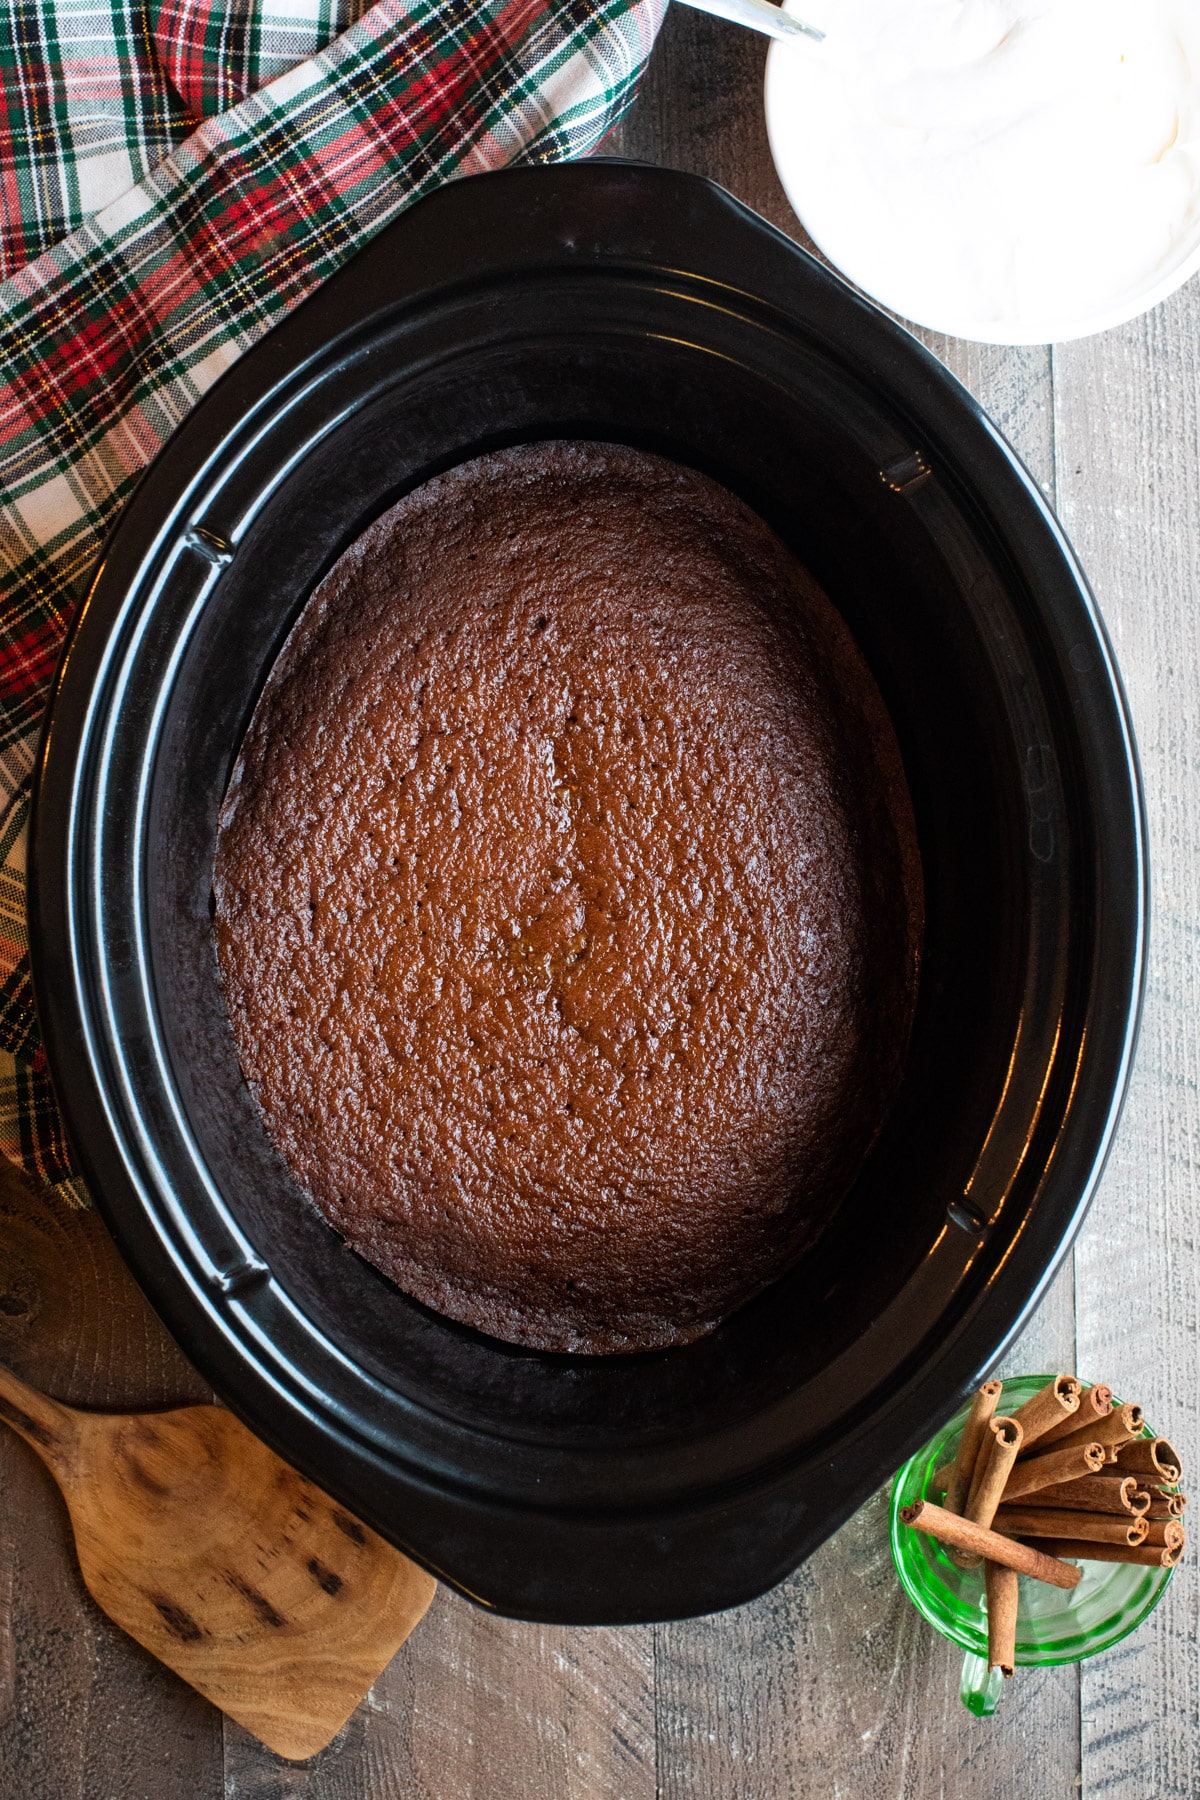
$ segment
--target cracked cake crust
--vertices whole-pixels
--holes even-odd
[[[921,887],[911,810],[891,726],[871,677],[839,616],[791,554],[744,504],[697,472],[630,449],[587,443],[542,443],[489,454],[425,483],[388,511],[344,554],[307,605],[267,680],[223,802],[214,880],[219,968],[242,1067],[274,1143],[321,1212],[357,1251],[425,1305],[506,1340],[554,1351],[625,1352],[684,1343],[708,1331],[793,1262],[820,1231],[866,1153],[897,1086],[915,998]]]

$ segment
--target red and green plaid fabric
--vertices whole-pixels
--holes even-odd
[[[342,0],[0,0],[0,394],[0,1149],[44,1180],[78,1193],[45,1068],[30,986],[24,904],[25,831],[36,739],[59,649],[104,534],[149,461],[220,373],[409,203],[450,178],[515,163],[569,159],[595,147],[629,103],[667,0],[378,0],[370,9]]]

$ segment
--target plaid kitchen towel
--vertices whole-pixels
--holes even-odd
[[[81,1199],[51,1093],[32,1000],[24,906],[25,833],[36,739],[60,645],[105,532],[147,464],[217,375],[407,205],[447,179],[514,163],[563,160],[593,149],[630,102],[667,0],[381,0],[366,9],[355,0],[0,0],[0,772],[0,1149],[40,1178]]]

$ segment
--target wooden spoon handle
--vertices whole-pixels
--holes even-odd
[[[0,1418],[28,1442],[56,1476],[67,1476],[70,1471],[79,1436],[78,1416],[73,1411],[25,1384],[4,1366],[0,1364]]]

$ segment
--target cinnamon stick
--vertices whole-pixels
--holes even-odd
[[[1132,1547],[1147,1540],[1149,1528],[1145,1519],[1102,1514],[1091,1514],[1050,1507],[1004,1505],[999,1508],[994,1518],[994,1529],[1016,1537],[1041,1539],[1071,1537],[1083,1540],[1122,1544]]]
[[[1078,1412],[1080,1404],[1081,1385],[1073,1375],[1057,1375],[1012,1415],[1021,1426],[1023,1434],[1022,1455],[1028,1454],[1031,1445]]]
[[[988,1560],[984,1566],[988,1629],[988,1669],[1001,1668],[1005,1680],[1012,1677],[1015,1666],[1015,1650],[1019,1587],[1018,1572],[1010,1567]]]
[[[1114,1409],[1103,1418],[1077,1426],[1057,1441],[1055,1448],[1060,1449],[1082,1443],[1100,1443],[1107,1450],[1111,1447],[1115,1450],[1137,1437],[1144,1427],[1141,1407],[1131,1404],[1124,1404]],[[1041,1446],[1035,1446],[1033,1454],[1038,1454]]]
[[[1046,1448],[1059,1444],[1067,1436],[1085,1427],[1092,1422],[1098,1422],[1110,1414],[1114,1404],[1112,1390],[1105,1384],[1096,1384],[1082,1390],[1079,1407],[1076,1412],[1067,1415],[1041,1437],[1039,1446]]]
[[[1145,1493],[1149,1503],[1144,1513],[1148,1520],[1156,1520],[1181,1517],[1187,1504],[1186,1497],[1183,1493],[1171,1494],[1162,1493],[1156,1498],[1151,1491],[1137,1490]]]
[[[1127,1443],[1118,1450],[1118,1465],[1122,1472],[1138,1472],[1149,1476],[1154,1482],[1170,1486],[1178,1482],[1182,1474],[1182,1460],[1169,1441],[1162,1436],[1149,1439],[1138,1437],[1135,1441]]]
[[[949,1491],[949,1486],[956,1464],[952,1461],[938,1467],[933,1476],[930,1483],[930,1491],[938,1491],[945,1493]]]
[[[1185,1540],[1185,1528],[1179,1519],[1170,1519],[1163,1521],[1147,1522],[1146,1544],[1181,1550]]]
[[[965,1517],[986,1528],[990,1525],[1023,1441],[1023,1431],[1014,1417],[994,1417],[988,1424],[985,1446],[977,1459],[976,1471],[964,1512]]]
[[[1079,1478],[1102,1469],[1105,1460],[1103,1447],[1097,1443],[1065,1444],[1061,1447],[1018,1464],[1009,1476],[1003,1496],[1006,1501],[1015,1500],[1050,1485]]]
[[[1145,1566],[1168,1568],[1175,1567],[1183,1550],[1144,1544],[1132,1547],[1071,1539],[1038,1540],[1040,1549],[1055,1559],[1065,1558],[1136,1564]]]
[[[900,1509],[898,1516],[905,1525],[931,1535],[944,1544],[979,1556],[1058,1587],[1070,1590],[1078,1584],[1081,1572],[1038,1550],[985,1528],[971,1520],[951,1513],[929,1501],[920,1501]]]
[[[1147,1514],[1151,1506],[1151,1494],[1138,1486],[1138,1476],[1101,1473],[1090,1474],[1075,1480],[1053,1484],[1036,1490],[1036,1503],[1040,1506],[1054,1506],[1089,1512],[1134,1515]]]
[[[962,1432],[957,1455],[944,1485],[946,1510],[962,1514],[969,1494],[980,1449],[983,1444],[987,1427],[995,1413],[1002,1390],[1002,1383],[994,1379],[983,1384],[976,1394]]]

